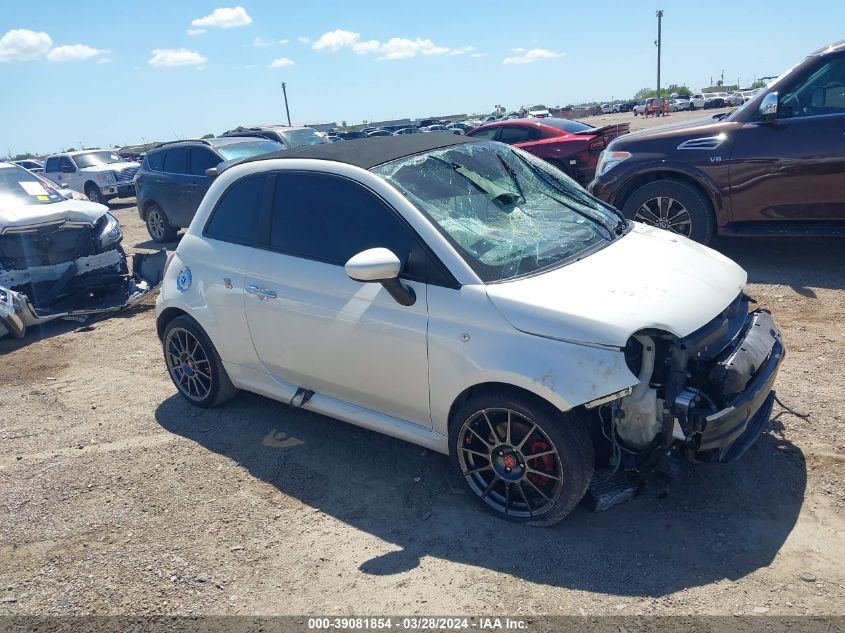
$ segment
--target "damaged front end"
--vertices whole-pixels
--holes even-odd
[[[673,477],[689,467],[683,464],[706,462],[729,462],[741,457],[758,438],[770,416],[775,395],[772,389],[784,352],[781,336],[769,312],[762,310],[749,311],[750,298],[741,293],[725,310],[709,323],[686,337],[678,338],[661,331],[643,331],[632,336],[625,350],[626,363],[640,381],[630,394],[598,409],[601,431],[611,445],[609,468],[615,473],[622,471],[633,477],[654,471]]]
[[[118,220],[106,212],[94,223],[61,220],[20,227],[7,227],[0,231],[0,338],[6,334],[24,337],[27,327],[58,318],[78,317],[120,310],[139,303],[160,284],[166,253],[134,255],[130,274],[126,255],[120,244],[122,237]]]

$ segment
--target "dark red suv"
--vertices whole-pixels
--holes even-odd
[[[668,229],[705,243],[714,235],[760,235],[845,236],[845,40],[815,52],[734,112],[678,125],[664,126],[629,134],[614,140],[603,153],[589,191],[617,207],[629,218]]]

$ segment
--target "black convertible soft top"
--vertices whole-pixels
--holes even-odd
[[[248,158],[221,165],[221,171],[235,165],[258,161],[277,159],[315,159],[341,162],[367,169],[402,158],[433,150],[460,144],[478,142],[486,140],[439,132],[383,137],[376,137],[316,145],[304,146]]]

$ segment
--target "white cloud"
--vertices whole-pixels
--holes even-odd
[[[289,40],[287,39],[282,39],[278,41],[279,44],[284,45],[289,43]]]
[[[512,49],[517,53],[525,53],[520,55],[512,57],[506,57],[501,64],[528,64],[543,60],[560,58],[564,54],[545,49],[533,49],[525,51],[525,49]]]
[[[324,33],[311,47],[316,50],[333,52],[345,47],[350,47],[359,41],[361,34],[340,29],[337,29],[333,31]]]
[[[46,32],[36,32],[25,29],[13,29],[4,34],[0,41],[0,62],[25,61],[41,58],[49,51],[53,43],[51,38]]]
[[[217,8],[210,14],[206,16],[192,20],[191,25],[196,28],[230,28],[246,26],[252,23],[252,19],[241,5],[231,8]]]
[[[268,47],[273,45],[273,41],[267,41],[260,37],[256,37],[253,42],[254,47],[263,48]]]
[[[194,36],[203,34],[207,31],[204,29],[198,28],[200,29],[188,29],[186,33],[190,36]]]
[[[394,37],[384,42],[377,40],[362,40],[360,33],[339,29],[322,34],[313,44],[312,48],[319,51],[334,52],[347,48],[358,54],[364,54],[373,53],[378,55],[377,60],[394,60],[411,58],[420,55],[428,56],[435,55],[460,55],[472,52],[476,48],[469,46],[454,49],[437,45],[429,39],[417,38],[413,39]]]
[[[472,58],[481,58],[486,56],[486,53],[473,53],[469,56]]]
[[[306,36],[301,36],[297,38],[299,43],[303,44],[307,44],[311,42],[311,38]]]
[[[154,49],[148,63],[153,66],[165,67],[186,66],[203,65],[207,62],[207,58],[197,52],[183,48],[178,49]]]
[[[362,42],[357,42],[352,45],[352,49],[359,54],[364,54],[373,52],[377,52],[381,48],[381,43],[377,40],[369,40]]]
[[[276,58],[270,65],[269,63],[268,68],[279,68],[291,66],[295,64],[294,61],[286,57]]]
[[[106,64],[110,63],[111,60],[109,58],[105,57],[104,57],[97,60],[96,64],[100,65],[101,64]]]
[[[95,48],[82,44],[75,44],[73,45],[62,45],[51,49],[47,55],[47,59],[54,62],[75,61],[80,61],[89,59],[103,55],[110,51]]]

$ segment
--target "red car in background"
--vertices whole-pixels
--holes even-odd
[[[593,179],[599,156],[611,140],[629,132],[629,124],[623,123],[596,128],[578,121],[560,118],[550,117],[541,119],[534,118],[499,121],[480,126],[468,132],[467,136],[498,141],[518,147],[556,166],[584,187]]]

